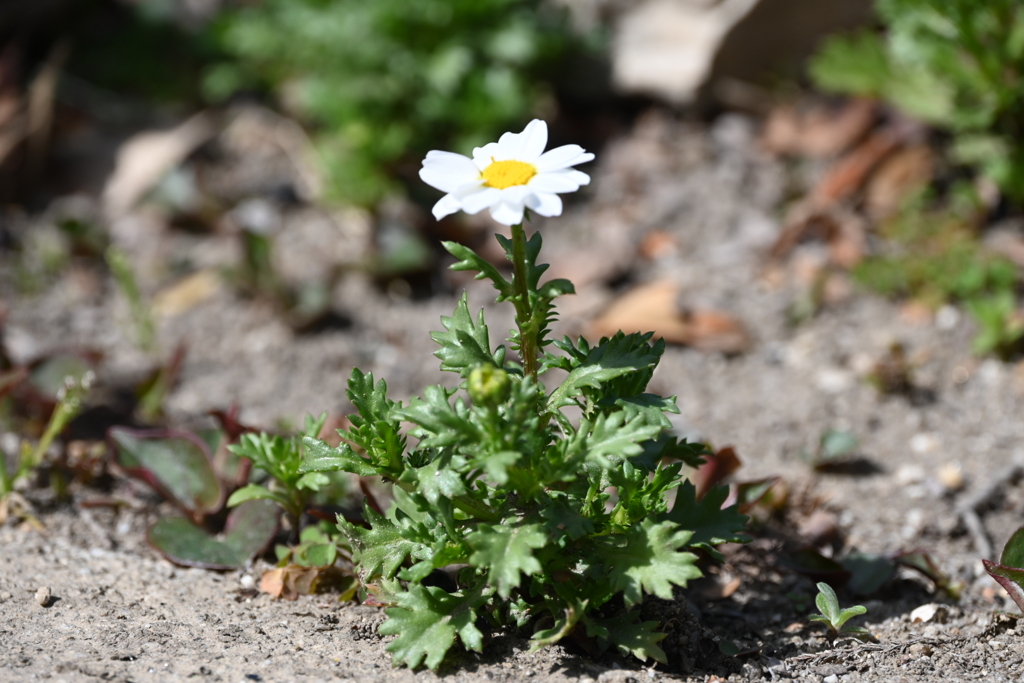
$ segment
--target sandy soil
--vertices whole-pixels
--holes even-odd
[[[720,446],[733,445],[744,464],[739,479],[780,475],[795,501],[792,510],[755,531],[756,543],[727,552],[727,561],[669,604],[651,600],[643,609],[674,624],[665,645],[672,661],[652,668],[615,656],[594,659],[568,646],[528,654],[528,633],[492,633],[483,655],[456,653],[439,672],[446,680],[646,681],[659,679],[845,681],[1017,681],[1024,651],[1013,606],[981,568],[979,543],[1000,546],[1022,519],[1024,496],[1008,473],[1020,459],[1024,425],[1017,417],[1024,377],[1018,366],[971,356],[972,322],[953,308],[928,318],[846,285],[818,315],[794,327],[787,314],[803,290],[792,264],[773,270],[764,255],[779,233],[782,207],[807,169],[788,167],[758,151],[756,122],[730,114],[707,130],[654,113],[600,153],[593,185],[563,218],[541,224],[553,276],[571,277],[580,293],[563,308],[562,332],[578,331],[623,288],[668,277],[680,287],[683,304],[730,312],[745,324],[753,342],[748,352],[732,356],[672,345],[655,379],[654,390],[679,396],[678,431]],[[331,680],[431,680],[435,674],[392,669],[375,627],[383,618],[375,608],[340,604],[328,594],[278,602],[251,589],[266,563],[241,574],[174,568],[145,545],[142,532],[159,511],[50,506],[41,498],[46,534],[13,524],[0,528],[0,671],[4,680]],[[190,349],[167,413],[178,424],[202,424],[204,411],[239,402],[244,422],[269,425],[313,412],[345,413],[344,380],[353,365],[387,378],[396,398],[407,396],[441,378],[427,336],[464,286],[474,306],[484,305],[491,295],[485,286],[447,275],[428,300],[413,300],[354,271],[339,277],[331,298],[350,324],[298,334],[271,309],[222,287],[186,310],[160,318],[160,338],[165,349],[187,335]],[[893,553],[920,547],[931,552],[944,572],[967,585],[958,604],[910,572],[863,601],[869,613],[858,620],[877,640],[828,642],[805,618],[813,609],[813,581],[786,568],[781,549],[813,534],[808,522],[814,510],[825,514],[837,552]],[[71,344],[104,350],[101,381],[136,376],[152,363],[126,338],[123,305],[107,281],[76,290],[69,276],[37,297],[12,299],[10,281],[2,276],[8,313],[5,339],[10,355],[24,359]],[[111,232],[139,259],[182,259],[210,268],[237,258],[228,237],[179,234],[142,211]],[[361,217],[293,205],[277,207],[295,264],[341,261],[322,246],[335,239],[366,246]],[[830,428],[856,433],[861,468],[845,473],[816,473],[803,457]],[[864,377],[895,341],[906,346],[919,394],[883,397]],[[1006,479],[990,500],[978,508],[985,536],[969,533],[959,511],[972,495]],[[653,260],[637,255],[637,245],[654,229],[671,236],[675,248]],[[943,606],[929,622],[912,623],[910,612],[932,602]],[[174,278],[158,269],[147,290],[164,289]],[[721,638],[735,642],[742,655],[728,658],[718,651]],[[508,326],[507,312],[493,310],[491,334]],[[819,245],[803,245],[793,259],[814,258]],[[43,586],[55,599],[45,608],[34,597]],[[950,471],[963,476],[963,488],[949,485]],[[157,247],[138,236],[150,229]]]

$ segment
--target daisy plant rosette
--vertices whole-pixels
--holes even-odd
[[[666,413],[678,412],[673,398],[646,392],[666,345],[649,334],[616,334],[591,345],[586,339],[549,339],[555,298],[575,291],[566,279],[541,280],[548,265],[537,262],[543,242],[539,231],[527,238],[522,222],[532,213],[553,217],[562,213],[561,195],[589,183],[589,176],[573,167],[595,157],[575,144],[546,151],[547,125],[538,119],[467,156],[435,150],[426,156],[421,179],[445,193],[433,208],[438,220],[458,211],[477,213],[487,208],[496,221],[511,226],[511,238],[496,236],[512,266],[511,277],[464,245],[445,241],[444,246],[458,261],[451,267],[490,281],[500,301],[514,304],[516,323],[506,342],[492,345],[483,310],[472,316],[465,293],[434,338],[442,370],[459,374],[458,387],[432,386],[406,404],[388,399],[386,383],[353,369],[347,395],[357,410],[337,447],[313,438],[305,438],[302,472],[344,471],[393,483],[393,501],[387,511],[368,500],[359,524],[339,516],[338,525],[368,601],[387,608],[379,634],[396,636],[387,646],[396,665],[438,667],[457,642],[469,650],[482,651],[486,633],[531,626],[534,649],[571,638],[593,654],[609,646],[644,660],[670,661],[658,643],[666,637],[655,621],[642,621],[640,605],[646,594],[673,600],[673,590],[700,576],[697,551],[717,557],[716,544],[741,540],[746,518],[734,506],[722,509],[728,488],[700,492],[682,476],[683,467],[697,468],[709,450],[671,435]],[[551,388],[545,385],[553,369],[561,380]]]

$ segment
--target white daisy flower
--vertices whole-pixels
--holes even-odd
[[[504,133],[497,142],[474,149],[472,159],[459,154],[435,150],[428,153],[419,174],[424,182],[447,193],[433,208],[433,215],[438,219],[461,210],[473,215],[488,207],[494,220],[505,225],[522,224],[525,208],[544,216],[559,216],[562,211],[562,201],[558,194],[575,191],[590,182],[590,176],[571,167],[593,160],[595,156],[577,145],[566,145],[544,152],[548,136],[546,122],[534,118],[520,134]]]

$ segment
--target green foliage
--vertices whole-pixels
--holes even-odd
[[[8,471],[5,457],[0,457],[0,502],[5,501],[14,491],[16,485],[28,478],[43,461],[44,456],[54,440],[81,411],[95,377],[91,370],[86,370],[78,374],[66,375],[56,393],[57,401],[50,416],[43,434],[35,447],[23,441],[19,450],[17,463],[13,471]]]
[[[546,353],[539,360],[537,377],[506,358],[504,347],[492,348],[482,314],[472,317],[463,296],[453,316],[442,320],[446,332],[434,334],[443,368],[464,380],[457,390],[434,385],[405,405],[386,398],[386,385],[355,369],[347,395],[359,411],[337,449],[308,438],[302,471],[346,470],[363,476],[378,475],[394,483],[394,501],[385,515],[365,506],[366,527],[338,519],[338,527],[349,542],[360,579],[380,600],[392,604],[380,633],[399,636],[388,646],[396,663],[436,668],[456,641],[475,651],[483,646],[476,621],[485,617],[498,627],[546,618],[552,625],[534,634],[535,647],[557,642],[577,630],[600,645],[665,662],[658,623],[640,621],[638,606],[646,593],[670,600],[675,589],[700,576],[696,554],[725,542],[741,542],[746,519],[735,506],[722,510],[726,489],[715,489],[698,501],[693,484],[683,483],[683,467],[699,465],[707,449],[668,437],[666,413],[677,412],[674,400],[645,392],[665,345],[647,335],[619,333],[592,346],[587,340],[556,342],[563,354]],[[515,349],[527,334],[537,335],[530,348],[543,349],[554,298],[572,285],[539,282],[545,266],[536,263],[542,240],[535,234],[521,254],[529,285],[523,294],[466,248],[446,245],[460,260],[459,269],[476,270],[496,283],[500,299],[516,304],[518,327],[508,342]],[[427,578],[442,569],[456,581],[449,592]],[[564,371],[564,379],[550,390],[543,381],[551,370]],[[671,509],[668,493],[679,490]]]
[[[152,352],[156,349],[155,326],[151,308],[143,296],[138,286],[137,279],[131,265],[129,257],[123,250],[115,246],[110,246],[105,253],[106,260],[118,286],[128,302],[135,331],[136,341],[140,349],[146,352]]]
[[[482,144],[508,125],[526,119],[549,90],[538,78],[555,59],[580,45],[571,35],[562,14],[539,0],[355,0],[267,0],[224,12],[216,32],[217,42],[235,60],[222,62],[208,71],[204,86],[211,97],[222,98],[239,89],[256,85],[275,89],[320,130],[316,138],[332,179],[332,190],[338,198],[365,204],[373,203],[394,184],[390,172],[443,142],[460,149]]]
[[[983,559],[984,566],[989,575],[1002,586],[1020,609],[1024,612],[1024,526],[1017,529],[1005,545],[998,563]]]
[[[317,419],[307,416],[303,434],[289,437],[264,433],[258,434],[242,434],[237,445],[232,445],[227,448],[237,456],[247,458],[258,468],[267,474],[273,481],[267,485],[251,483],[233,492],[227,502],[227,507],[234,507],[248,500],[267,499],[276,502],[290,518],[293,534],[298,535],[299,522],[312,494],[331,482],[324,472],[304,472],[300,470],[303,460],[303,439],[317,437],[322,429],[327,417],[325,412]]]
[[[826,583],[820,581],[817,585],[819,593],[814,602],[821,613],[809,616],[810,620],[823,623],[829,628],[830,636],[834,638],[839,636],[870,637],[869,632],[863,628],[844,626],[850,618],[867,613],[867,609],[862,606],[857,606],[841,609],[839,605],[838,597],[832,587]]]
[[[880,227],[881,235],[887,238],[886,251],[864,260],[854,271],[855,279],[877,291],[888,296],[909,296],[935,307],[948,302],[962,302],[979,324],[979,332],[974,342],[975,351],[981,354],[993,352],[1005,357],[1011,353],[1024,335],[1024,329],[1016,311],[1016,291],[1019,279],[1017,267],[1007,259],[987,251],[979,241],[969,216],[970,207],[928,208],[924,197],[906,206],[897,216]]]
[[[278,560],[278,567],[286,566],[290,563],[300,566],[316,568],[333,566],[338,556],[338,549],[334,535],[332,535],[327,522],[322,522],[318,525],[308,526],[301,531],[298,545],[291,547],[283,545],[275,545],[275,554]]]
[[[876,8],[886,30],[884,35],[865,33],[831,39],[811,65],[811,73],[820,86],[830,90],[882,98],[923,121],[954,133],[953,153],[960,162],[977,168],[1017,202],[1024,200],[1024,7],[1018,0],[876,0]]]

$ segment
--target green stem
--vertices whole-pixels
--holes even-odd
[[[533,321],[527,276],[526,235],[522,224],[512,226],[513,263],[514,275],[515,304],[520,338],[520,353],[523,363],[525,374],[537,378],[537,341]]]

